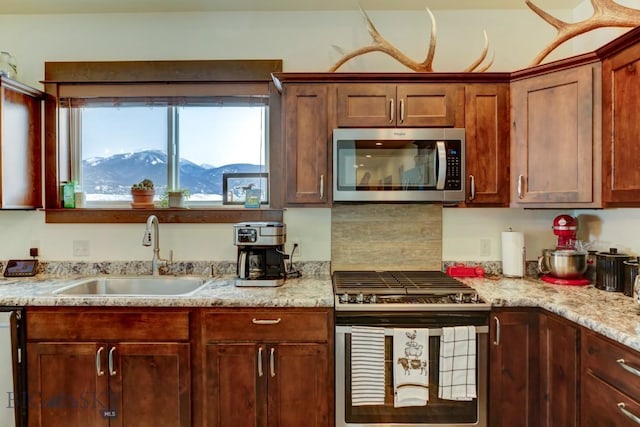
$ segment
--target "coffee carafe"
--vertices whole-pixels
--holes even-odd
[[[285,260],[289,257],[284,251],[284,245],[286,241],[285,225],[278,222],[257,222],[253,223],[242,223],[234,224],[234,243],[237,247],[236,286],[279,286],[283,284],[286,276]]]

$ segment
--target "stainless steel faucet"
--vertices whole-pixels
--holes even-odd
[[[172,261],[160,258],[159,239],[159,223],[158,218],[154,215],[150,215],[147,219],[146,226],[142,242],[143,246],[151,246],[153,242],[152,272],[152,276],[159,276],[159,261],[168,262]],[[150,233],[153,227],[153,235]]]

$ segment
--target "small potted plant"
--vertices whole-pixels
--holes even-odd
[[[149,179],[145,179],[140,182],[132,185],[131,189],[131,193],[133,200],[132,207],[137,208],[148,208],[154,206],[153,200],[155,192],[153,181]]]
[[[161,207],[178,208],[186,208],[186,202],[190,195],[189,189],[174,189],[172,190],[167,190],[161,199]]]

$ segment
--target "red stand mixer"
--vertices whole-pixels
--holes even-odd
[[[590,283],[585,276],[588,260],[586,251],[581,247],[576,247],[577,219],[569,215],[558,215],[554,220],[552,228],[554,233],[557,237],[557,244],[555,250],[545,249],[538,263],[538,269],[542,274],[541,279],[549,283],[567,285],[586,285]]]

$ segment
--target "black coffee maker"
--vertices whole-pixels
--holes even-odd
[[[284,253],[284,245],[286,241],[285,225],[278,222],[257,222],[253,223],[242,223],[234,224],[234,243],[237,247],[236,286],[279,286],[283,284],[286,276],[285,259],[289,257]]]

